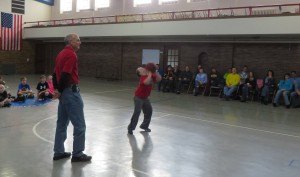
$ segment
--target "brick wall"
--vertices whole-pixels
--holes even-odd
[[[240,71],[243,65],[248,65],[250,71],[254,71],[258,78],[264,77],[267,69],[271,69],[275,71],[276,77],[281,79],[284,73],[294,70],[298,71],[300,76],[300,45],[296,44],[220,44],[198,43],[113,43],[83,43],[79,52],[78,51],[79,63],[79,67],[80,75],[87,76],[111,79],[118,79],[129,80],[136,79],[135,69],[142,64],[142,49],[158,49],[162,52],[170,46],[174,47],[175,45],[180,51],[180,65],[183,70],[185,65],[189,65],[193,71],[196,69],[198,62],[199,55],[206,52],[207,56],[202,61],[203,66],[208,72],[212,66],[218,69],[221,73],[225,72],[228,68],[234,65]],[[46,44],[46,54],[45,59],[52,61],[46,63],[49,69],[46,70],[52,71],[54,59],[58,52],[63,48],[63,43],[57,44]],[[163,59],[167,57],[161,53],[160,61],[163,63]]]
[[[7,65],[14,64],[15,66],[16,74],[31,74],[35,73],[35,45],[33,42],[23,41],[23,47],[21,51],[0,51],[0,65]],[[4,71],[0,71],[0,74],[6,74],[2,72]],[[2,69],[3,70],[1,66],[0,69]],[[26,60],[29,59],[29,61]]]

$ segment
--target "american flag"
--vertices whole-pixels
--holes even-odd
[[[0,44],[0,50],[21,50],[22,42],[22,15],[19,15],[1,12],[1,23]]]

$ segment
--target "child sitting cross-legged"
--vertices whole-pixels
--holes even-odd
[[[41,75],[40,77],[40,81],[37,86],[36,88],[38,92],[38,100],[44,100],[48,98],[50,99],[52,98],[52,94],[49,91],[49,86],[47,82],[46,81],[46,77],[45,75]]]
[[[28,83],[27,85],[27,78],[25,77],[23,77],[19,80],[21,80],[21,82],[18,87],[17,99],[14,101],[23,101],[23,102],[28,98],[34,98],[34,94],[29,85]]]
[[[8,95],[7,91],[5,91],[5,86],[1,84],[0,85],[0,107],[10,107],[11,103],[10,105],[11,100]]]

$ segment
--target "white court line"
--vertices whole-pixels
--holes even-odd
[[[121,90],[117,90],[107,91],[97,92],[93,92],[97,94],[105,93],[109,93],[120,92],[125,91],[132,90],[134,89],[123,89]]]
[[[52,119],[53,119],[57,116],[52,116],[50,117],[49,117],[40,121],[33,126],[32,130],[35,135],[35,136],[44,141],[49,143],[54,144],[54,142],[46,139],[39,135],[36,130],[37,126],[44,121]]]
[[[250,130],[255,131],[266,133],[279,135],[284,136],[292,137],[295,138],[300,139],[300,136],[296,135],[295,135],[284,133],[277,132],[271,131],[260,129],[253,128],[249,127],[236,125],[225,123],[214,121],[212,121],[204,119],[197,118],[185,116],[175,114],[168,114],[173,116],[181,117],[186,119],[190,119],[205,122],[226,126],[238,128]],[[159,113],[167,114],[169,113],[167,113],[158,111],[154,111],[154,112]],[[105,111],[110,111],[115,110],[117,109],[108,109]],[[133,109],[121,108],[119,109],[131,110]],[[165,115],[164,117],[166,117]]]
[[[276,132],[265,130],[260,129],[252,128],[249,127],[236,125],[224,123],[213,121],[203,119],[199,119],[191,117],[178,115],[174,114],[169,114],[171,115],[184,118],[185,119],[189,119],[205,122],[216,124],[232,127],[244,129],[255,131],[266,133],[279,135],[291,137],[300,139],[300,136],[294,135],[283,133]],[[164,112],[159,112],[162,113]]]

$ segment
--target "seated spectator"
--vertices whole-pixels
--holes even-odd
[[[248,78],[246,79],[244,84],[240,86],[242,87],[242,93],[241,102],[245,102],[248,98],[249,94],[249,90],[255,90],[256,86],[256,78],[254,77],[254,73],[250,71],[249,74]]]
[[[261,93],[261,103],[265,104],[266,105],[267,105],[269,101],[269,97],[270,93],[273,93],[275,91],[276,87],[276,83],[274,77],[274,72],[272,70],[268,70],[267,75],[265,78],[263,83],[263,87]]]
[[[295,81],[297,79],[297,75],[296,71],[291,71],[291,75],[290,76],[293,81]]]
[[[5,86],[2,84],[0,84],[0,107],[10,107],[11,103],[10,105],[11,100],[8,95],[7,91],[5,90]]]
[[[158,65],[160,64],[156,64],[157,68],[156,72],[157,72],[161,75],[159,76],[164,76],[164,74],[163,69]],[[162,81],[161,81],[157,83],[158,89],[159,92],[161,89]]]
[[[52,95],[54,95],[55,90],[53,84],[52,75],[48,75],[47,77],[47,81],[46,82],[48,83],[49,89],[49,93]]]
[[[27,85],[27,78],[25,77],[23,77],[19,80],[21,80],[21,82],[18,87],[17,99],[14,101],[25,101],[27,97],[28,98],[34,98],[34,94],[29,85],[28,83]]]
[[[240,76],[238,73],[237,75],[237,71],[235,67],[232,68],[232,73],[228,74],[226,78],[226,84],[224,88],[224,97],[227,102],[231,96],[232,96],[233,92],[237,91],[238,86],[240,82]]]
[[[173,69],[171,65],[170,64],[167,68],[167,70],[164,75],[162,79],[163,92],[167,92],[168,90],[168,92],[173,91],[174,76]]]
[[[240,72],[240,77],[241,79],[240,84],[244,84],[246,80],[248,77],[248,67],[245,65],[243,68],[241,74]]]
[[[49,92],[49,86],[47,82],[46,81],[46,77],[47,76],[44,75],[40,76],[40,81],[37,86],[36,88],[38,92],[37,95],[39,100],[44,100],[48,98],[52,98],[52,96]]]
[[[228,68],[227,72],[224,74],[223,78],[225,81],[226,83],[226,79],[229,74],[232,73],[232,68]]]
[[[182,85],[189,84],[190,84],[191,80],[192,82],[193,73],[190,71],[189,66],[186,66],[185,69],[185,71],[181,72],[181,73],[178,79],[178,82],[176,90],[177,94],[180,94],[182,87]]]
[[[174,89],[171,91],[175,92],[175,88],[176,89],[178,84],[178,80],[181,74],[181,70],[179,69],[177,65],[175,65],[173,70],[174,78],[172,79],[174,79],[172,88]]]
[[[215,68],[212,68],[211,71],[209,78],[210,80],[210,86],[219,87],[221,86],[221,79],[220,75]]]
[[[287,108],[290,108],[289,95],[292,92],[293,88],[293,82],[291,78],[290,79],[290,74],[286,73],[284,77],[284,80],[280,80],[279,85],[279,87],[274,99],[273,106],[276,107],[278,106],[280,97],[283,96],[285,104]]]
[[[202,67],[202,65],[198,65],[196,71],[194,73],[194,78],[193,79],[197,77],[195,76],[199,73],[199,69],[203,68]]]
[[[203,68],[201,68],[200,67],[199,72],[196,76],[195,81],[195,91],[194,96],[197,96],[199,93],[201,85],[202,86],[204,86],[205,87],[207,83],[207,74],[205,73],[204,72]]]
[[[295,81],[295,91],[290,94],[291,99],[291,103],[290,104],[292,108],[295,108],[300,107],[300,78],[297,78]]]

